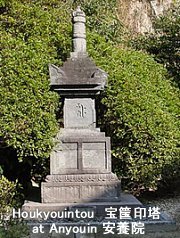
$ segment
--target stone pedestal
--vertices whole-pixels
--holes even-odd
[[[50,157],[50,175],[46,177],[46,182],[42,183],[41,188],[42,203],[80,203],[100,201],[100,202],[109,201],[120,201],[120,182],[115,174],[111,173],[111,161],[110,138],[105,136],[105,133],[101,132],[96,126],[95,100],[89,97],[85,98],[65,98],[64,103],[64,128],[61,129],[55,140],[56,145],[53,150]]]
[[[98,201],[120,201],[120,182],[115,174],[111,173],[111,163],[110,142],[110,138],[105,136],[105,134],[96,129],[74,129],[64,128],[58,134],[56,138],[57,143],[51,154],[50,161],[50,175],[46,177],[46,182],[42,183],[42,202],[47,203],[72,203],[72,202],[76,203]],[[70,120],[76,112],[72,113],[68,118]],[[67,127],[72,127],[72,123],[67,123]],[[83,121],[80,125],[85,125]],[[89,117],[93,120],[92,115]],[[89,113],[93,114],[93,110]]]
[[[111,174],[91,174],[83,175],[79,174],[75,175],[51,175],[47,177],[47,181],[42,184],[42,202],[45,203],[80,203],[78,204],[89,202],[95,202],[102,201],[100,202],[111,201],[120,201],[120,183],[115,175],[110,173]]]

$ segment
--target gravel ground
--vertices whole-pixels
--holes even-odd
[[[173,231],[165,232],[155,232],[143,235],[133,235],[135,236],[129,235],[125,236],[121,235],[120,237],[125,238],[180,238],[180,194],[179,196],[172,198],[167,198],[154,200],[148,201],[150,200],[143,201],[143,205],[144,204],[152,206],[157,206],[168,215],[171,216],[176,223],[177,227],[177,230]],[[111,238],[115,238],[117,237],[109,236],[104,236],[100,238],[106,237]]]
[[[177,197],[165,199],[152,200],[147,202],[148,205],[154,205],[159,207],[170,216],[178,222],[180,222],[180,196],[177,196]]]
[[[165,232],[165,234],[162,230],[162,232],[138,236],[135,237],[138,238],[176,238],[180,238],[180,194],[179,196],[172,198],[160,199],[148,201],[146,204],[160,207],[166,214],[173,218],[173,219],[176,223],[177,227],[177,230],[175,231],[169,232]],[[129,236],[129,238],[132,237],[134,236]]]

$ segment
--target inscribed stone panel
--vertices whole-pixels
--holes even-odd
[[[63,169],[77,169],[78,162],[77,161],[77,143],[63,143],[62,146],[62,148],[56,151],[53,151],[51,154],[51,174],[59,174],[59,171]]]
[[[64,106],[64,127],[67,128],[95,128],[96,126],[95,104],[94,100],[90,98],[78,98],[74,99],[65,99]]]
[[[52,185],[48,186],[48,184],[43,188],[44,190],[44,202],[53,203],[59,202],[63,202],[67,201],[71,202],[75,200],[79,200],[80,196],[80,190],[79,186],[62,186],[64,185],[58,186],[54,186]]]
[[[94,142],[87,143],[87,142],[82,144],[82,152],[83,168],[87,169],[106,169],[106,154],[105,143],[103,142]]]

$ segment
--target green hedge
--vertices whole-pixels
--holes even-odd
[[[2,175],[0,175],[0,237],[3,238],[21,238],[25,237],[29,234],[29,230],[26,224],[26,223],[21,220],[16,219],[12,218],[12,210],[13,208],[17,208],[21,201],[22,197],[22,196],[19,192],[19,186],[17,182],[12,182]]]
[[[0,215],[6,214],[6,213],[10,212],[12,208],[15,204],[15,197],[17,194],[17,182],[11,182],[6,178],[2,175],[0,178]]]
[[[180,105],[179,94],[179,90],[171,85],[170,81],[166,79],[167,73],[163,66],[155,62],[152,57],[144,53],[133,50],[123,49],[113,47],[105,42],[101,37],[91,35],[89,43],[92,46],[90,51],[92,55],[96,60],[97,64],[103,68],[109,75],[108,86],[105,97],[102,101],[104,105],[103,110],[106,109],[105,118],[102,118],[102,123],[109,136],[112,138],[112,151],[114,167],[115,171],[121,176],[126,185],[133,190],[156,189],[159,182],[163,180],[167,182],[169,178],[175,178],[179,173],[180,156],[179,143],[180,139],[179,124],[179,111]]]

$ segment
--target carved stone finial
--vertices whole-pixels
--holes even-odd
[[[86,21],[85,14],[81,9],[79,5],[75,11],[73,11],[73,20],[72,18],[73,26],[73,52],[84,53],[86,52],[86,34],[85,23]]]

